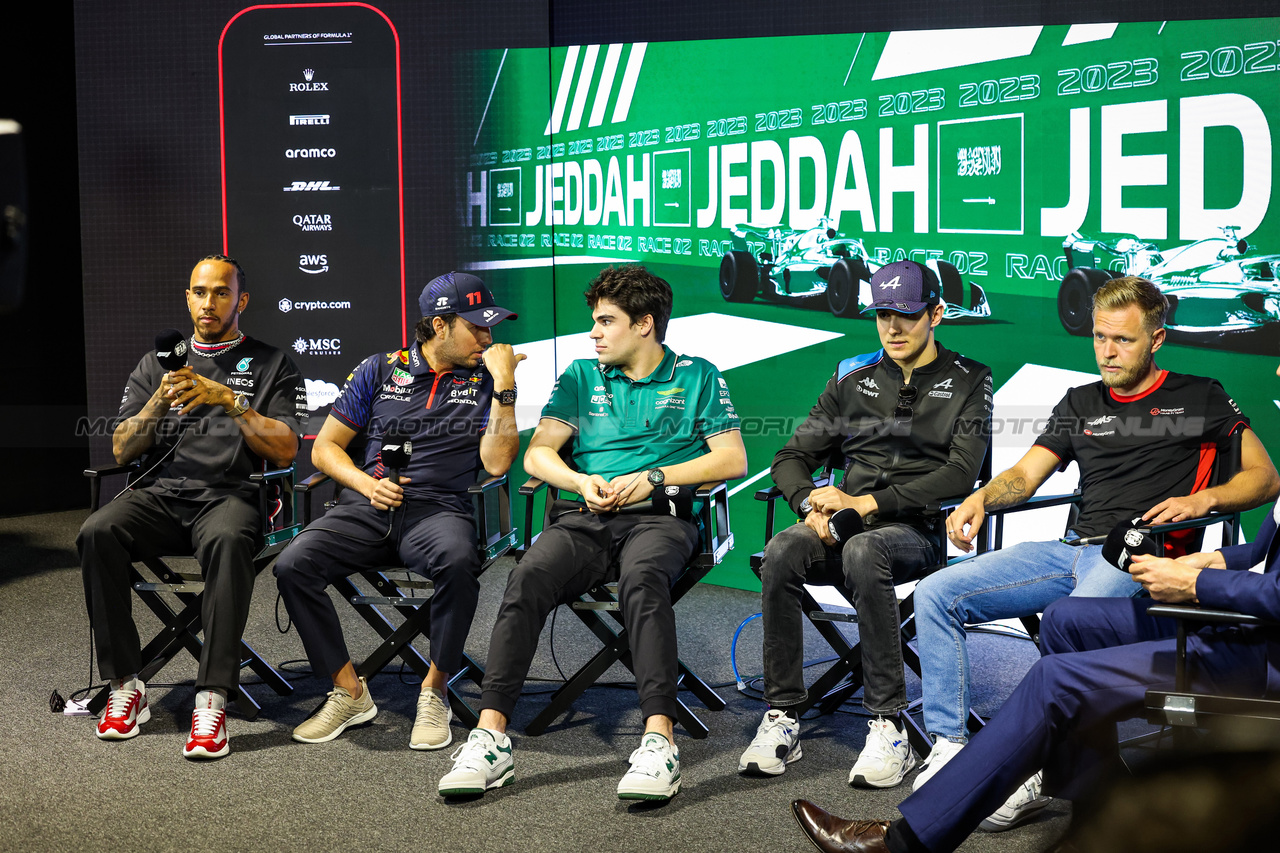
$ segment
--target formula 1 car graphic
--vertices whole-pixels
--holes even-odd
[[[1057,303],[1062,328],[1074,335],[1091,335],[1093,293],[1108,280],[1123,275],[1141,276],[1155,283],[1171,302],[1166,328],[1174,333],[1206,344],[1251,334],[1280,321],[1280,284],[1275,276],[1280,268],[1280,255],[1251,254],[1251,246],[1238,235],[1238,227],[1223,226],[1220,235],[1162,251],[1156,245],[1129,234],[1109,234],[1089,239],[1075,231],[1065,238],[1063,245],[1070,270],[1060,284]],[[1113,260],[1099,265],[1094,252],[1103,252]]]
[[[828,309],[838,317],[856,317],[871,302],[869,279],[881,265],[870,257],[861,239],[841,235],[831,227],[831,220],[824,218],[815,227],[801,230],[740,224],[732,229],[734,249],[723,255],[719,273],[720,293],[729,302],[751,302],[758,296],[771,301],[807,300],[825,294]],[[991,313],[985,292],[977,284],[969,283],[969,298],[965,299],[965,284],[955,266],[945,262],[932,260],[927,262],[938,274],[942,284],[945,319],[988,318]]]

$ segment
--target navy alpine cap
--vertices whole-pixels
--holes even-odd
[[[906,314],[913,314],[940,302],[940,284],[937,274],[930,268],[912,260],[903,260],[883,266],[873,274],[870,282],[871,292],[871,302],[862,312],[884,309]]]
[[[506,319],[516,319],[518,315],[496,305],[492,294],[481,279],[471,274],[454,271],[435,278],[425,286],[419,298],[419,305],[422,317],[429,317],[448,314],[455,314],[478,326],[491,327]]]

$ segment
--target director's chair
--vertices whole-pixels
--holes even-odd
[[[142,648],[143,665],[137,677],[144,682],[151,681],[181,648],[186,648],[195,659],[200,659],[202,644],[200,638],[204,585],[201,573],[175,571],[160,557],[146,557],[134,563],[130,571],[133,590],[163,624],[161,631]],[[293,466],[250,474],[250,481],[257,486],[259,515],[262,520],[259,550],[252,560],[256,578],[303,527],[297,520]],[[278,695],[290,695],[293,686],[241,638],[241,668],[248,666]],[[141,473],[141,465],[133,464],[85,470],[84,475],[90,480],[91,512],[99,508],[102,480],[109,476],[125,474],[131,479]],[[232,700],[245,719],[254,719],[262,708],[243,684]],[[109,688],[105,687],[89,700],[87,707],[91,715],[99,715],[109,698]],[[139,562],[154,576],[150,579],[138,570]],[[169,555],[176,558],[190,555]]]
[[[527,735],[540,735],[616,662],[634,672],[627,630],[621,615],[616,582],[596,585],[571,605],[570,609],[603,644],[601,649],[552,694],[550,702],[525,728]],[[698,551],[671,586],[671,601],[673,606],[707,574],[734,547],[730,524],[727,485],[722,481],[698,486],[694,494],[701,545]],[[517,558],[522,558],[536,540],[533,530],[536,496],[543,493],[542,530],[554,522],[552,509],[561,491],[539,479],[530,478],[518,491],[525,499],[525,536]],[[688,690],[710,710],[721,711],[727,703],[682,661],[678,660],[678,685]],[[677,720],[694,739],[705,738],[710,731],[686,703],[677,697],[678,711]],[[562,458],[569,458],[571,441],[560,450]]]
[[[426,606],[434,590],[434,583],[400,566],[387,566],[357,572],[333,582],[335,589],[382,639],[381,644],[356,667],[357,675],[370,680],[397,657],[420,677],[425,678],[431,663],[412,643],[430,631],[430,607]],[[505,475],[491,476],[486,474],[467,490],[472,500],[481,574],[517,544],[517,531],[512,526],[509,486]],[[454,687],[465,679],[479,686],[484,676],[483,667],[464,652],[462,666],[458,672],[450,674],[448,684],[449,704],[458,720],[471,729],[478,724],[478,716]],[[312,521],[312,491],[331,480],[327,475],[317,472],[296,487],[303,496],[304,524]],[[325,503],[326,508],[335,505],[340,489],[335,482],[333,498]],[[382,609],[398,614],[400,621],[397,626]],[[363,590],[357,578],[368,588]]]

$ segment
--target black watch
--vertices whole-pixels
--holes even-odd
[[[515,388],[507,390],[495,391],[493,395],[500,405],[509,406],[514,405],[517,399],[517,392]]]
[[[661,487],[665,482],[665,476],[663,471],[659,468],[649,469],[647,476],[648,482],[655,488]]]

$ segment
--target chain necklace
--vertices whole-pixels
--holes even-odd
[[[215,344],[208,344],[198,343],[194,335],[190,339],[192,351],[205,358],[213,358],[224,354],[239,345],[246,337],[243,332],[238,332],[237,337],[229,342],[219,342]]]

